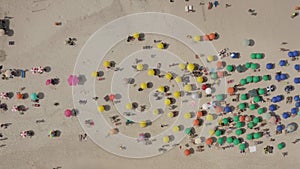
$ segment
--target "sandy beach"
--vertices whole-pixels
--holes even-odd
[[[0,169],[78,169],[83,168],[92,169],[141,168],[148,169],[152,168],[161,169],[171,168],[176,169],[186,168],[217,169],[253,168],[266,169],[298,168],[299,163],[300,142],[292,143],[299,138],[299,126],[294,132],[283,134],[289,123],[300,124],[299,108],[294,97],[300,94],[300,85],[294,82],[294,78],[300,78],[299,72],[293,67],[299,63],[299,56],[289,57],[289,51],[300,51],[297,34],[300,27],[299,16],[291,17],[293,13],[300,12],[294,8],[300,5],[300,1],[256,0],[248,1],[228,0],[220,1],[208,11],[208,0],[199,1],[195,0],[133,0],[40,0],[18,1],[0,0],[0,19],[8,19],[13,32],[12,36],[4,35],[0,37],[0,65],[3,65],[1,78],[8,69],[26,70],[25,77],[15,76],[7,80],[0,79],[1,92],[14,93],[10,99],[1,98],[1,104],[6,103],[8,110],[0,109],[0,124],[8,124],[0,127]],[[268,123],[257,130],[247,128],[248,122],[243,122],[243,134],[236,137],[235,130],[229,134],[227,125],[218,125],[218,121],[237,116],[254,116],[260,118],[259,126],[266,121],[263,115],[270,112],[269,107],[273,104],[279,107],[272,115],[278,117],[275,124]],[[202,105],[215,100],[220,93],[225,97],[220,102],[222,109],[229,105],[234,109],[231,113],[217,113],[212,125],[207,124],[206,116],[201,117],[201,126],[192,126],[198,111],[204,111]],[[254,97],[236,102],[232,100],[236,95],[230,96],[226,89],[235,85],[245,89],[236,91],[241,96],[251,90],[275,85],[275,91],[260,95],[265,102],[257,101],[255,110],[250,110],[249,106]],[[177,64],[187,62],[207,68],[208,74],[202,74],[208,81],[199,84],[190,71],[181,71]],[[131,151],[132,144],[117,140],[122,136],[135,140],[139,133],[151,133],[151,145],[145,148],[142,142],[137,144],[135,149]],[[218,145],[215,141],[211,148],[204,141],[210,137],[216,139],[223,137],[227,138],[232,136],[239,138],[242,143],[231,148],[220,148],[231,144]],[[172,98],[175,91],[183,91],[184,95],[176,99],[174,111],[180,111],[178,116],[171,118],[167,114],[173,110],[164,102],[168,98]],[[227,71],[228,65],[244,65],[248,62],[257,63],[260,67],[254,70],[250,68],[241,73]],[[214,67],[219,60],[226,64],[220,71],[226,71],[229,75],[219,79],[222,85],[216,85],[217,81],[209,75],[219,70]],[[145,110],[125,110],[138,115],[130,117],[124,115],[125,106],[130,100],[146,106]],[[190,83],[195,85],[197,89],[189,92],[184,90],[184,83],[175,82],[175,77],[186,75],[191,78]],[[262,78],[264,75],[271,75],[271,80],[262,80],[241,85],[240,80],[249,76]],[[203,36],[214,32],[218,33],[218,38],[210,41],[193,41],[194,36],[199,35]],[[84,76],[83,84],[70,86],[67,81],[70,75]],[[237,60],[229,56],[221,59],[216,56],[224,48],[229,53],[237,52],[240,56]],[[145,33],[145,39],[141,41],[135,40],[131,42],[126,42],[127,36],[136,33]],[[153,95],[159,87],[165,85],[170,88],[170,92],[163,92],[162,100]],[[116,102],[104,101],[103,97],[112,93],[122,93]],[[156,69],[157,63],[161,63],[161,77],[148,75],[150,69]],[[204,84],[211,85],[215,91],[210,98],[200,87]],[[263,133],[263,129],[270,130],[258,139],[246,140],[247,135],[251,133]],[[114,61],[121,70],[117,71],[103,66],[105,61]],[[77,116],[68,117],[64,115],[65,109],[74,109],[80,110]],[[104,141],[109,130],[104,125],[118,128],[119,133],[110,136]],[[209,136],[208,132],[216,126],[224,132],[219,138],[214,134]],[[51,68],[43,73],[31,73],[31,69],[39,66]],[[92,71],[104,71],[104,80],[91,77]],[[288,73],[288,78],[280,81],[275,80],[276,72]],[[141,72],[134,69],[136,59],[140,59],[145,68]],[[194,128],[197,135],[193,138],[184,133],[186,128]],[[142,91],[138,91],[142,82],[150,82],[154,85]],[[60,79],[57,85],[45,85],[46,80],[56,78]],[[120,28],[110,26],[119,22],[129,24],[119,29],[124,32],[113,32]],[[159,42],[154,43],[155,40],[161,40],[169,45],[166,49],[158,49]],[[34,130],[34,136],[23,138],[20,132]],[[124,84],[121,78],[134,77],[134,84]],[[110,110],[99,113],[96,108],[101,105],[108,105]],[[250,59],[251,53],[263,53],[263,59]],[[12,111],[13,105],[23,105],[27,111]],[[95,122],[95,127],[88,127],[84,121],[91,117]],[[275,102],[267,101],[280,94],[285,98],[281,101]],[[176,133],[171,130],[180,123],[185,128]],[[49,131],[61,131],[58,137],[49,137]],[[274,146],[273,153],[264,153],[265,146]],[[246,111],[239,111],[239,103],[247,103]],[[167,146],[167,152],[158,152],[156,146]],[[39,98],[37,103],[32,101],[31,93],[37,93]],[[27,94],[29,98],[17,99],[18,92]],[[172,138],[170,142],[164,143],[161,138],[168,135]],[[76,38],[73,45],[66,44],[67,38]],[[164,75],[172,71],[174,78],[167,80]],[[141,121],[152,121],[147,127],[141,127]],[[194,144],[190,141],[195,138],[202,139],[200,144]],[[192,5],[194,11],[185,12],[186,5]],[[284,88],[292,84],[293,90],[288,94]],[[198,100],[190,97],[196,91],[200,93]],[[205,110],[209,114],[215,114],[216,107]],[[132,118],[135,124],[125,125],[126,119]],[[169,30],[171,36],[153,30]],[[215,55],[216,60],[207,62],[208,55]],[[191,148],[194,152],[186,156],[183,151]],[[156,115],[152,112],[160,107],[163,113]],[[282,134],[276,134],[279,125],[283,125]],[[139,22],[148,24],[144,29],[139,29]],[[102,128],[98,128],[100,119],[106,121]],[[245,45],[245,40],[254,40],[253,45]],[[259,108],[267,108],[263,114],[257,113]],[[112,122],[111,117],[118,114],[118,121]],[[241,145],[245,143],[245,153],[240,153]],[[201,153],[195,150],[201,145],[205,148]],[[280,60],[288,61],[284,67],[279,65]],[[266,69],[268,63],[274,64],[274,69]],[[256,152],[250,152],[249,146],[256,146]],[[192,118],[184,118],[185,113],[192,113]],[[112,34],[111,39],[106,39],[101,35]],[[284,148],[278,150],[278,144],[284,142]],[[145,151],[146,158],[136,157]],[[291,115],[292,108],[298,111],[295,116]],[[291,103],[285,102],[289,96],[293,98]],[[87,133],[86,139],[80,139],[80,135]],[[157,13],[163,17],[152,20]],[[167,17],[179,19],[171,22]],[[141,20],[129,20],[141,16]],[[144,46],[151,46],[151,49],[143,49]],[[110,46],[101,52],[103,46]],[[284,118],[285,111],[290,117]],[[148,21],[143,19],[145,14]],[[236,121],[230,123],[235,126]],[[256,144],[257,140],[263,143]]]

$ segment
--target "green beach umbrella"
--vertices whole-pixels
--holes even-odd
[[[256,55],[256,59],[262,59],[263,58],[263,54],[261,53],[257,53]]]
[[[239,105],[239,109],[242,110],[246,108],[246,104],[244,103],[240,103]]]
[[[245,66],[248,70],[251,66],[251,63],[249,62],[248,61],[245,65]]]
[[[233,70],[233,65],[227,65],[226,69],[227,69],[228,72],[232,72]]]
[[[218,136],[222,135],[222,131],[221,130],[217,130],[215,133],[216,136]]]
[[[253,89],[249,91],[248,94],[250,97],[254,97],[258,95],[257,90],[255,89]]]
[[[253,138],[253,134],[251,133],[249,134],[247,134],[247,140],[252,140]]]
[[[226,142],[230,144],[232,143],[234,139],[231,137],[227,137],[227,138]]]
[[[234,116],[233,118],[234,122],[238,122],[239,120],[239,116]]]
[[[269,81],[270,80],[270,76],[268,75],[263,75],[263,77],[262,77],[264,81]]]
[[[212,72],[211,75],[212,80],[213,79],[217,79],[217,73],[216,72]]]
[[[254,117],[253,120],[253,122],[257,124],[258,123],[260,122],[260,118],[258,117]]]
[[[282,142],[278,144],[277,147],[279,150],[283,149],[285,146],[286,145]]]
[[[224,143],[224,139],[225,138],[221,137],[220,138],[219,137],[217,141],[218,143],[218,144],[222,145]]]
[[[30,99],[34,101],[38,100],[38,95],[36,93],[32,93],[30,96]]]
[[[256,59],[256,53],[251,53],[250,58],[252,59]]]
[[[254,98],[254,102],[257,103],[261,101],[261,100],[260,96],[255,96]]]
[[[229,119],[228,118],[224,118],[222,121],[225,125],[229,123]]]
[[[253,69],[254,70],[258,68],[258,64],[255,63],[251,63],[251,69]]]
[[[256,83],[260,81],[260,77],[258,76],[254,76],[253,78],[253,82]]]
[[[258,110],[258,114],[263,114],[265,112],[265,108],[259,108]]]
[[[242,134],[243,133],[241,129],[237,129],[235,132],[236,135],[238,136]]]
[[[248,128],[252,129],[254,126],[255,125],[254,122],[250,122],[247,124]]]
[[[234,145],[238,145],[240,142],[240,140],[236,138],[236,139],[233,140]]]
[[[261,133],[257,132],[258,133],[254,133],[254,138],[257,139],[261,137]]]
[[[247,83],[246,79],[241,79],[240,82],[241,86],[242,85],[248,84]]]
[[[253,82],[253,76],[247,76],[246,81],[247,79],[248,84],[249,83]]]
[[[241,94],[240,97],[241,100],[247,100],[248,98],[246,94]]]
[[[245,150],[246,146],[244,143],[242,144],[240,144],[239,147],[240,150]]]
[[[256,105],[255,104],[251,104],[249,107],[250,110],[255,110],[256,109]]]
[[[218,94],[216,97],[217,101],[219,101],[223,100],[223,95],[222,94]]]
[[[264,95],[266,92],[267,91],[263,88],[260,88],[258,91],[259,95]]]
[[[236,68],[236,70],[240,73],[245,71],[245,67],[242,65],[238,65]]]
[[[186,128],[185,130],[185,134],[187,134],[187,135],[191,134],[191,128]]]
[[[236,124],[236,128],[241,128],[243,125],[243,123],[241,122],[237,122]]]

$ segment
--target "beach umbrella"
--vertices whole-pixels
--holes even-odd
[[[294,101],[300,101],[300,96],[299,95],[295,95],[294,97]]]
[[[233,141],[234,145],[238,145],[240,142],[241,141],[237,138],[236,137]]]
[[[207,60],[208,62],[212,62],[214,60],[214,56],[210,55],[207,57]]]
[[[160,113],[159,109],[154,109],[153,112],[154,115],[158,115]]]
[[[254,134],[250,133],[248,134],[247,135],[247,140],[252,140],[253,139],[253,135]]]
[[[222,61],[218,61],[216,64],[216,65],[218,69],[222,69],[223,67],[223,62]]]
[[[253,120],[254,123],[256,124],[260,122],[260,118],[258,117],[254,117]]]
[[[259,132],[255,133],[254,133],[253,137],[255,138],[253,139],[257,139],[261,137],[261,133]]]
[[[204,35],[203,37],[205,41],[208,41],[209,39],[209,35]]]
[[[298,111],[298,109],[296,108],[292,108],[291,110],[291,114],[294,115],[296,115]]]
[[[218,76],[216,72],[213,72],[210,74],[212,79],[217,79]]]
[[[189,92],[193,89],[192,88],[191,84],[187,84],[184,86],[184,90],[188,92]]]
[[[223,99],[223,94],[218,94],[216,97],[217,102],[218,101],[222,101],[224,98]]]
[[[184,118],[186,119],[190,119],[192,116],[190,112],[188,112],[184,114]]]
[[[241,100],[247,100],[248,99],[247,94],[241,94],[240,97]]]
[[[203,76],[199,76],[198,78],[197,76],[197,81],[198,83],[202,83],[204,80]]]
[[[266,113],[262,115],[262,118],[265,120],[270,120],[271,116],[272,117],[270,113]]]
[[[157,48],[160,49],[164,49],[164,44],[161,42],[157,44]]]
[[[168,115],[169,118],[171,118],[175,116],[176,115],[172,112],[169,112]]]
[[[250,97],[254,97],[258,95],[258,93],[256,89],[253,89],[249,91],[248,94]]]
[[[262,59],[263,58],[263,54],[261,53],[257,53],[256,55],[256,59]]]
[[[208,121],[212,121],[213,119],[213,115],[212,114],[208,114],[207,116],[206,114],[206,120]]]
[[[300,107],[300,102],[299,101],[295,103],[295,107]]]
[[[259,96],[255,96],[254,98],[254,102],[257,103],[261,101],[261,97]]]
[[[92,77],[94,78],[98,76],[98,72],[97,71],[93,71],[91,74]]]
[[[278,144],[277,147],[279,150],[283,149],[285,147],[285,143],[282,142]]]
[[[4,72],[5,77],[10,77],[12,75],[12,71],[8,69]]]
[[[294,79],[294,83],[297,84],[299,84],[300,82],[300,78],[296,77]]]
[[[258,114],[263,114],[265,112],[265,108],[259,108],[258,110]]]
[[[253,76],[247,76],[246,81],[247,79],[248,84],[249,83],[253,82]]]
[[[200,120],[199,119],[195,119],[193,122],[193,126],[199,126],[200,124]]]
[[[201,87],[202,90],[206,90],[208,86],[205,84],[204,83]]]
[[[282,131],[283,129],[283,125],[278,125],[276,128],[277,131]]]
[[[274,65],[271,63],[267,63],[266,65],[266,69],[268,69],[269,70],[274,68]]]
[[[169,143],[170,141],[170,140],[169,136],[164,136],[163,139],[164,144],[165,143]]]
[[[182,82],[182,78],[179,76],[178,75],[175,79],[176,82],[178,83]]]
[[[154,76],[155,75],[155,71],[153,69],[149,69],[148,72],[149,77],[150,76]]]
[[[229,124],[229,119],[228,118],[224,118],[222,121],[224,125],[225,123],[225,125]]]
[[[166,100],[165,98],[165,102],[164,100],[165,105],[169,106],[171,103],[171,101],[168,97]]]
[[[295,64],[294,67],[295,70],[300,71],[300,65],[299,64]]]
[[[208,132],[210,136],[214,135],[215,134],[215,130],[214,129],[210,129]]]
[[[222,135],[222,131],[221,130],[217,130],[215,133],[216,136],[218,136]]]
[[[245,119],[246,122],[250,122],[252,120],[251,116],[246,116]]]
[[[219,145],[222,145],[224,143],[224,139],[225,138],[221,137],[220,138],[219,137],[217,141]]]
[[[240,82],[241,86],[242,85],[248,84],[247,83],[246,79],[241,79]]]
[[[260,81],[260,77],[258,76],[254,76],[253,78],[253,82],[256,83]]]
[[[228,93],[228,94],[232,95],[235,91],[236,90],[232,87],[229,87],[227,91]]]
[[[245,66],[248,70],[251,66],[251,62],[247,62],[245,65]]]
[[[17,98],[18,99],[23,99],[23,94],[19,93],[18,92],[16,96]]]
[[[104,61],[103,64],[104,67],[109,68],[111,65],[110,61]]]
[[[30,96],[30,98],[33,102],[34,101],[38,100],[38,95],[36,93],[32,93]]]
[[[192,153],[191,152],[189,149],[185,149],[184,152],[185,155],[188,156]]]
[[[180,127],[178,126],[174,126],[172,130],[174,131],[172,132],[179,132],[180,131]]]
[[[227,113],[231,112],[232,110],[230,106],[226,106],[224,109],[224,112]]]
[[[212,89],[210,88],[206,88],[205,90],[206,94],[210,95],[212,93]]]
[[[293,55],[295,56],[299,56],[300,52],[298,51],[293,51]]]
[[[144,68],[143,64],[139,64],[141,63],[137,64],[136,68],[138,71],[142,71]]]
[[[244,103],[240,103],[239,105],[239,109],[242,110],[246,108],[246,104]]]
[[[137,39],[140,37],[140,34],[138,33],[134,33],[133,36],[136,40]]]
[[[223,108],[221,106],[217,106],[214,108],[217,113],[219,113],[223,112]]]
[[[140,84],[140,88],[142,89],[146,89],[147,87],[147,83],[143,82]]]
[[[240,128],[243,127],[243,123],[241,122],[237,122],[236,124],[236,128]]]
[[[295,57],[293,52],[291,51],[289,51],[288,54],[289,57]]]
[[[216,37],[215,33],[210,33],[209,36],[209,40],[214,40]]]
[[[198,111],[196,115],[198,117],[196,118],[201,118],[203,116],[203,112],[202,111]]]
[[[280,102],[279,101],[277,97],[273,97],[271,100],[272,103]]]
[[[202,109],[207,110],[209,106],[209,105],[205,103],[202,105]]]
[[[243,133],[241,129],[237,129],[235,132],[236,135],[238,136],[242,134]]]
[[[202,140],[199,138],[195,138],[194,142],[195,140],[195,144],[197,144],[197,145],[202,143]]]
[[[256,59],[256,53],[251,53],[250,58],[252,59]]]
[[[181,63],[177,66],[182,70],[184,70],[186,66],[184,65],[186,64]]]
[[[198,35],[197,35],[193,37],[193,39],[195,42],[199,42],[201,39],[202,38]]]
[[[245,150],[246,146],[243,142],[242,144],[239,145],[239,149],[242,151]]]
[[[72,110],[68,109],[67,108],[64,112],[64,115],[67,117],[71,117],[72,115]]]
[[[127,103],[126,105],[126,109],[131,110],[133,107],[132,103]]]
[[[253,128],[255,124],[253,123],[255,122],[249,122],[247,125],[248,128],[251,129]]]
[[[258,64],[256,63],[251,63],[251,69],[255,70],[256,69],[258,68]]]
[[[187,70],[191,72],[193,72],[195,68],[195,65],[193,63],[189,63],[187,66]]]
[[[286,80],[288,78],[287,74],[281,74],[280,77],[281,80]]]
[[[266,92],[267,91],[263,88],[260,88],[258,91],[259,95],[264,95]],[[257,95],[256,97],[258,97]]]
[[[288,114],[290,113],[284,112],[282,115],[283,118],[285,119],[289,118],[290,115]]]
[[[157,89],[160,93],[164,93],[165,91],[165,87],[163,86],[159,86],[159,88]]]
[[[187,135],[191,134],[191,128],[186,128],[185,130],[185,134],[187,134]]]
[[[207,138],[205,142],[207,145],[212,145],[213,141],[214,140],[210,137],[211,138]]]
[[[263,77],[262,77],[264,81],[269,81],[270,80],[270,76],[268,75],[263,75]]]
[[[228,72],[232,72],[233,70],[233,65],[227,65],[226,69]]]
[[[45,83],[47,86],[51,84],[51,79],[47,79]]]
[[[98,111],[100,112],[104,112],[105,111],[105,107],[103,105],[99,105],[101,106],[98,106]]]
[[[290,132],[294,132],[296,130],[297,126],[297,124],[293,122],[293,123],[288,124],[286,128],[286,131],[290,133]]]
[[[238,65],[236,68],[236,70],[240,73],[245,71],[245,67],[241,65]]]
[[[239,122],[244,122],[245,120],[245,116],[241,115],[240,117],[239,115]]]
[[[280,81],[281,79],[281,78],[280,74],[276,74],[275,76],[275,80]]]
[[[181,95],[180,91],[175,91],[173,94],[173,95],[175,98],[179,98]]]
[[[68,84],[71,86],[76,86],[79,82],[79,80],[77,76],[75,75],[70,75],[68,79]]]
[[[141,121],[140,123],[140,127],[143,128],[147,126],[147,122],[145,121]]]
[[[239,116],[234,116],[233,119],[234,122],[238,122],[239,120]]]
[[[227,137],[226,141],[229,145],[230,144],[232,143],[234,139],[231,137]]]
[[[272,103],[269,107],[269,110],[273,112],[274,111],[277,109],[277,106],[273,104]]]
[[[279,63],[280,66],[286,66],[287,62],[286,60],[280,60]]]

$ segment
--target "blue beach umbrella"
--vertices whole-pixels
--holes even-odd
[[[300,101],[299,101],[295,103],[295,107],[300,107]]]
[[[295,64],[294,67],[295,70],[299,71],[300,69],[300,65],[299,64]]]
[[[224,112],[227,113],[231,112],[232,111],[230,106],[226,106],[224,109]]]
[[[292,108],[291,110],[291,114],[296,115],[298,113],[298,109],[296,108]]]
[[[281,80],[286,80],[288,78],[287,74],[281,74],[280,77]]]
[[[300,78],[296,77],[294,79],[294,83],[297,84],[299,84],[300,82]]]
[[[278,125],[276,128],[277,131],[282,131],[283,130],[283,126],[282,125]]]
[[[275,75],[275,80],[280,81],[281,79],[280,75],[278,74]]]
[[[268,69],[269,70],[274,68],[274,65],[271,63],[267,63],[266,65],[266,69]]]
[[[272,104],[269,106],[269,110],[273,112],[274,111],[277,109],[276,105]]]
[[[293,51],[294,58],[295,56],[299,56],[300,55],[299,51]]]
[[[283,119],[284,118],[285,119],[289,118],[289,113],[285,112],[282,114]]]
[[[294,97],[294,101],[300,101],[300,96],[299,95],[295,95]]]
[[[286,66],[287,62],[286,60],[280,60],[279,63],[280,66]]]
[[[291,51],[289,52],[288,53],[289,58],[290,57],[294,57],[294,53]]]

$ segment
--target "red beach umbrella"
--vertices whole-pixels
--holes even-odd
[[[72,110],[68,109],[64,111],[64,115],[67,117],[71,117],[72,115]]]
[[[240,122],[244,122],[245,120],[245,116],[240,116],[239,119]]]
[[[23,99],[23,94],[19,93],[18,93],[16,97],[18,98],[16,99]]]
[[[210,137],[211,138],[206,139],[206,144],[208,145],[212,145],[213,141],[214,140]]]
[[[210,33],[209,36],[209,40],[214,40],[216,36],[215,33]]]
[[[201,88],[203,89],[201,90],[206,90],[208,86],[205,84],[203,84]]]
[[[196,120],[193,121],[193,125],[195,126],[199,126],[200,122],[197,118]]]
[[[203,112],[202,111],[198,111],[197,114],[197,118],[201,118],[203,116]]]
[[[185,155],[188,156],[191,154],[190,150],[188,149],[187,148],[184,152]]]
[[[109,100],[112,101],[114,100],[116,96],[114,94],[110,94],[109,96]]]
[[[50,85],[51,83],[51,79],[47,79],[46,81],[46,85]]]

